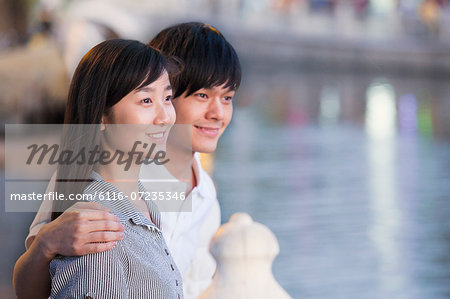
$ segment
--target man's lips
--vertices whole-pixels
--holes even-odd
[[[201,126],[195,125],[194,126],[195,128],[202,133],[208,136],[213,136],[213,137],[218,135],[219,133],[220,128],[216,127]]]

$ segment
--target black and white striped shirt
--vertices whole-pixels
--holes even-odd
[[[150,201],[146,201],[150,211],[151,221],[138,211],[128,199],[104,201],[98,198],[99,192],[121,193],[116,187],[102,179],[97,173],[93,172],[91,176],[93,180],[87,186],[83,193],[98,195],[94,200],[110,208],[112,213],[119,217],[120,221],[125,227],[124,238],[112,249],[105,252],[73,257],[57,256],[50,264],[50,273],[52,281],[51,298],[159,298],[163,299],[172,298],[183,298],[182,279],[169,251],[160,229],[160,215],[154,203]],[[139,192],[145,192],[143,186],[139,182]]]

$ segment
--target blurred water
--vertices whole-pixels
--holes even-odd
[[[374,126],[370,125],[368,108],[371,84],[378,81],[378,76],[358,78],[358,74],[339,76],[306,72],[277,75],[273,70],[265,72],[249,71],[247,82],[239,93],[233,121],[221,141],[214,159],[214,178],[217,184],[224,223],[234,212],[243,211],[249,213],[255,220],[268,226],[278,237],[281,251],[273,266],[274,275],[283,287],[295,298],[450,298],[450,160],[450,144],[445,137],[444,119],[450,116],[448,105],[450,94],[442,91],[446,88],[445,81],[408,78],[384,79],[378,86],[392,86],[392,107],[377,119]],[[430,116],[428,125],[421,124],[420,112],[414,111],[412,118],[415,127],[405,130],[401,125],[402,113],[398,103],[403,91],[416,95],[418,108],[432,102],[439,107]],[[334,122],[325,122],[320,103],[324,101],[322,88],[333,85],[341,94],[337,96],[341,108]],[[379,134],[389,129],[389,113],[393,113],[393,128],[389,134]],[[379,97],[373,101],[378,104],[389,102],[389,92],[383,100]]]

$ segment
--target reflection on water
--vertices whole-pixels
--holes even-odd
[[[258,221],[268,225],[278,237],[281,251],[274,263],[274,274],[283,287],[295,298],[450,298],[450,184],[450,146],[449,140],[450,91],[446,80],[415,78],[400,78],[375,75],[308,72],[274,73],[273,68],[269,71],[248,70],[238,98],[233,121],[223,138],[214,159],[214,175],[222,208],[223,222],[236,211],[248,212]]]
[[[367,93],[366,118],[366,128],[368,136],[377,139],[384,139],[393,137],[396,131],[396,113],[395,96],[393,88],[390,84],[384,84],[374,83],[369,87]]]
[[[339,118],[340,112],[340,99],[339,92],[335,86],[326,86],[322,88],[320,99],[320,120],[321,124],[335,124]]]
[[[416,97],[412,94],[404,94],[399,98],[398,109],[398,118],[399,130],[406,133],[411,133],[413,134],[417,132],[417,101]]]

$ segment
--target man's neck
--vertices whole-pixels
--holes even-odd
[[[167,156],[170,160],[165,166],[170,173],[179,181],[187,183],[187,187],[186,194],[189,194],[192,190],[197,184],[197,179],[193,168],[194,158],[195,152],[186,150],[176,145],[173,145],[168,142],[166,148]]]

